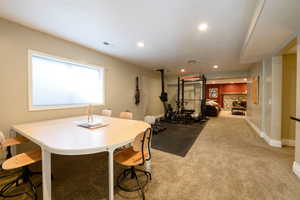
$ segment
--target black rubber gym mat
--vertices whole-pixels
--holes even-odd
[[[152,142],[152,148],[184,157],[188,152],[201,132],[205,125],[205,123],[199,124],[201,123],[185,124],[174,124],[163,122],[161,123],[162,127],[166,127],[166,130],[165,130],[161,132],[156,135],[153,135]]]

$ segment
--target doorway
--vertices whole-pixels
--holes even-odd
[[[283,145],[288,146],[295,146],[295,138],[296,126],[295,121],[289,118],[296,115],[296,90],[297,68],[297,46],[295,45],[287,50],[283,55],[283,64],[282,95],[282,141]]]

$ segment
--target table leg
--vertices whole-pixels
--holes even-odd
[[[43,188],[43,200],[51,200],[51,153],[47,151],[44,149],[42,149],[42,174],[43,180],[42,184]]]
[[[109,153],[108,163],[109,165],[109,200],[113,200],[114,198],[114,176],[113,155],[114,151],[112,150],[110,150]]]

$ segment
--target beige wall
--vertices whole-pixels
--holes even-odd
[[[260,62],[256,64],[250,69],[249,73],[248,94],[248,98],[247,119],[253,123],[257,128],[261,136],[272,146],[281,147],[281,123],[277,123],[281,121],[281,103],[282,65],[281,57],[269,57]],[[252,99],[252,87],[251,78],[259,76],[259,104],[253,104]]]
[[[290,119],[290,116],[295,116],[296,114],[296,85],[297,59],[297,55],[295,54],[291,54],[287,55],[283,55],[283,80],[282,89],[283,87],[282,94],[282,139],[289,140],[295,140],[295,124],[296,122]]]
[[[247,95],[248,93],[247,108],[247,119],[251,121],[258,129],[262,130],[262,93],[261,95],[262,89],[261,79],[262,77],[262,72],[263,68],[262,63],[256,63],[250,68],[248,78],[248,90]],[[253,104],[252,97],[252,84],[251,79],[257,77],[258,75],[260,79],[259,90],[259,103],[257,104]]]
[[[113,116],[118,116],[119,112],[126,110],[133,111],[135,119],[142,119],[145,114],[152,114],[157,115],[163,112],[161,103],[159,101],[160,88],[158,86],[160,82],[159,74],[149,71],[144,68],[132,65],[117,59],[67,41],[62,40],[40,32],[32,30],[0,18],[0,130],[7,132],[12,124],[32,121],[66,117],[69,116],[81,115],[85,113],[85,108],[78,108],[40,111],[28,112],[27,83],[27,51],[30,49],[61,57],[78,61],[82,63],[91,64],[105,67],[107,69],[106,76],[106,106],[97,107],[97,113],[103,108],[113,108]],[[138,107],[134,103],[135,79],[136,76],[140,76],[142,89],[141,103]]]
[[[260,135],[272,146],[281,147],[281,143],[282,135],[281,128],[282,108],[281,110],[282,102],[282,56],[277,56],[275,57],[270,57],[265,59],[261,62],[256,64],[250,69],[249,74],[249,80],[254,77],[259,76],[259,104],[253,104],[252,99],[252,84],[250,80],[248,87],[248,100],[247,119],[251,121],[257,128],[260,132]]]
[[[178,80],[178,76],[174,75],[170,76],[168,76],[166,80],[166,84],[167,88],[166,87],[168,94],[168,103],[172,105],[173,109],[176,109],[177,94],[178,86],[177,84]]]
[[[300,35],[298,36],[297,53],[297,81],[296,85],[297,90],[296,103],[296,116],[299,117],[300,115],[300,41]],[[296,128],[295,145],[295,160],[300,166],[300,124],[298,121],[296,124]]]
[[[155,116],[164,114],[164,111],[162,102],[161,102],[159,97],[161,93],[161,82],[160,73],[158,72],[149,72],[145,74],[144,79],[143,91],[142,92],[147,106],[145,106],[145,113],[148,115],[155,115]]]
[[[272,90],[271,111],[271,131],[268,135],[272,141],[271,140],[272,145],[276,145],[272,143],[278,143],[278,147],[281,147],[282,131],[281,133],[282,111],[282,73],[283,65],[282,56],[275,56],[271,58],[272,62]]]
[[[262,102],[262,129],[265,134],[269,136],[270,134],[271,136],[271,125],[272,105],[272,59],[270,58],[263,60],[263,75],[261,79],[262,81],[262,94],[261,92],[262,98],[261,96]]]

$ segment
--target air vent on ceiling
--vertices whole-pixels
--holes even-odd
[[[195,60],[188,60],[187,63],[190,64],[196,64],[198,62]]]
[[[105,42],[104,40],[103,45],[108,46],[110,45],[110,43],[106,41]]]

